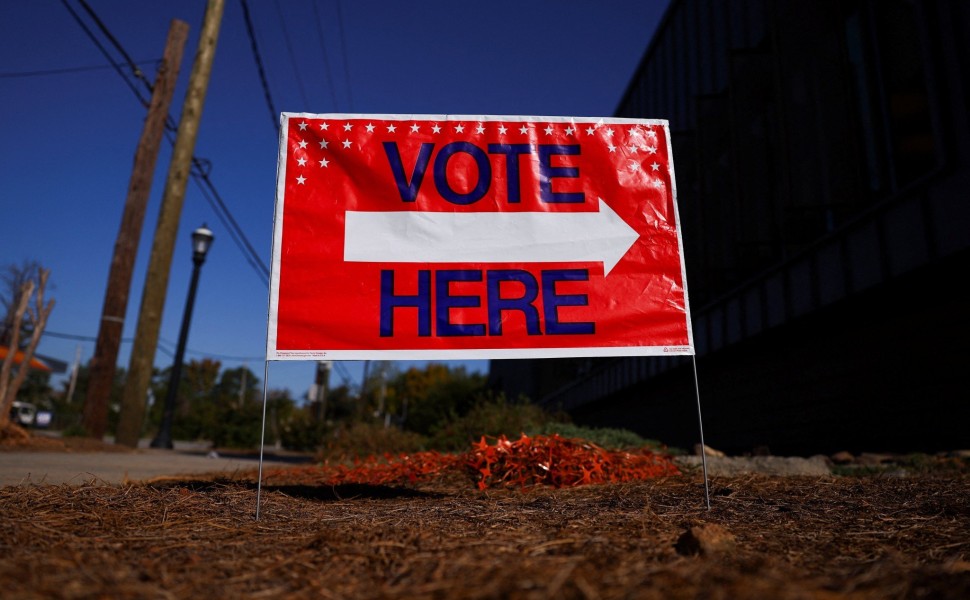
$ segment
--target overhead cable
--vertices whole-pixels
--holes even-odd
[[[292,65],[303,105],[304,110],[310,110],[310,105],[302,77],[296,61],[295,54],[290,39],[290,34],[286,25],[282,9],[279,0],[274,0],[279,18],[281,27],[283,31],[283,37],[291,65]]]
[[[43,335],[57,338],[81,341],[97,342],[97,338],[93,336],[87,336],[75,334],[57,332],[45,329]],[[129,343],[134,340],[131,338],[124,338],[120,341],[124,343]]]
[[[263,356],[238,356],[223,354],[200,351],[187,348],[185,350],[186,353],[211,358],[244,362],[249,361],[261,361],[266,358]],[[159,340],[171,346],[175,346],[175,344],[171,341],[162,336],[159,336]]]
[[[141,69],[137,65],[130,56],[111,33],[86,1],[87,0],[78,0],[81,5],[106,37],[121,54],[127,64],[132,67],[132,74],[138,79],[150,84],[149,80]]]
[[[333,366],[338,375],[342,379],[345,386],[352,391],[357,384],[354,381],[343,361],[334,361]]]
[[[346,88],[348,99],[348,112],[353,112],[353,101],[351,80],[348,61],[348,55],[346,47],[346,39],[341,0],[337,0],[336,4],[342,56]]]
[[[69,67],[54,69],[12,72],[0,72],[0,79],[15,78],[23,78],[67,74],[112,69],[117,67],[112,64],[106,65],[98,65]],[[157,64],[160,59],[155,60],[139,61],[135,64]]]
[[[242,361],[240,362],[264,360],[265,356],[238,356],[195,350],[186,348],[185,352],[194,355],[225,360]],[[56,338],[89,342],[97,342],[96,336],[90,336],[45,330],[44,335]],[[174,352],[164,347],[164,345],[175,346],[172,342],[160,336],[158,348],[171,357],[174,356]],[[122,343],[131,343],[134,339],[129,337],[121,339]]]
[[[209,176],[211,163],[193,156],[193,168],[190,174],[200,188],[208,191],[210,195],[203,194],[218,217],[230,232],[230,236],[236,244],[249,264],[264,283],[268,285],[270,270],[253,248],[247,237],[217,191]],[[120,64],[116,62],[109,52],[66,0],[60,0],[78,24],[113,66],[145,108],[150,103],[130,79]],[[125,59],[134,76],[140,80],[149,92],[153,92],[153,85],[144,75],[118,41],[84,0],[78,0],[112,44]],[[170,143],[174,144],[173,132],[177,131],[177,122],[170,114],[166,120],[166,136]]]
[[[265,100],[269,109],[273,126],[278,136],[279,132],[279,118],[273,103],[261,56],[259,51],[255,34],[248,6],[247,0],[240,0],[244,19],[252,50],[264,94]]]
[[[324,40],[324,36],[319,11],[317,7],[317,2],[311,2],[315,16],[314,21],[316,28],[319,42],[324,64],[327,83],[331,95],[334,111],[339,110],[331,71],[326,48]]]
[[[196,169],[192,170],[193,179],[214,211],[229,233],[235,244],[242,250],[244,257],[252,268],[257,272],[264,284],[268,284],[270,273],[269,268],[263,263],[247,238],[240,233],[241,229],[209,178],[208,174],[200,173]],[[197,167],[197,163],[193,159],[193,166]]]
[[[143,96],[137,87],[130,81],[119,63],[117,63],[107,50],[83,21],[74,9],[68,4],[67,0],[61,0],[62,3],[74,19],[118,73],[136,96],[144,107],[149,107],[149,100]]]

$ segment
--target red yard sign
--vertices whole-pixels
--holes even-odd
[[[662,120],[539,117],[294,114],[283,114],[279,157],[268,349],[268,359],[436,359],[693,354],[668,125]]]

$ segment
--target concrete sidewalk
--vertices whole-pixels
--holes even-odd
[[[128,481],[138,481],[161,476],[172,476],[208,473],[222,473],[229,475],[239,471],[254,470],[258,468],[258,457],[241,454],[210,456],[208,452],[195,449],[180,449],[173,450],[141,449],[133,452],[22,452],[12,451],[0,452],[0,486],[31,484],[66,484],[78,485],[91,482],[111,484],[118,484]],[[306,463],[308,459],[271,455],[268,449],[264,461],[264,467],[293,466],[301,462]]]

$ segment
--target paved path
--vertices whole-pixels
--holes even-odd
[[[258,469],[258,458],[243,455],[208,457],[206,452],[191,450],[167,450],[143,449],[135,452],[126,453],[114,452],[75,453],[55,452],[0,452],[0,486],[27,484],[84,484],[93,481],[100,483],[117,484],[163,476],[188,475],[202,473],[224,473],[228,475],[238,471]],[[294,461],[267,455],[263,466],[292,466]]]
[[[768,456],[756,456],[754,457],[707,457],[708,473],[710,477],[724,476],[728,477],[754,473],[779,476],[810,476],[815,477],[831,475],[831,469],[824,456],[814,456],[809,458]],[[678,464],[691,466],[698,469],[702,467],[702,458],[698,456],[682,456],[675,459]]]

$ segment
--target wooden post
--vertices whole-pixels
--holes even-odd
[[[224,0],[208,0],[202,29],[183,108],[176,141],[167,178],[144,287],[137,328],[124,389],[116,442],[136,448],[141,434],[145,412],[147,392],[149,388],[176,237],[202,111],[207,90],[224,7]]]
[[[135,154],[134,164],[110,269],[103,308],[83,413],[83,426],[89,436],[100,439],[105,435],[107,427],[107,414],[126,313],[133,270],[156,163],[189,29],[188,23],[173,19],[169,29],[162,61],[159,67],[141,138]]]

